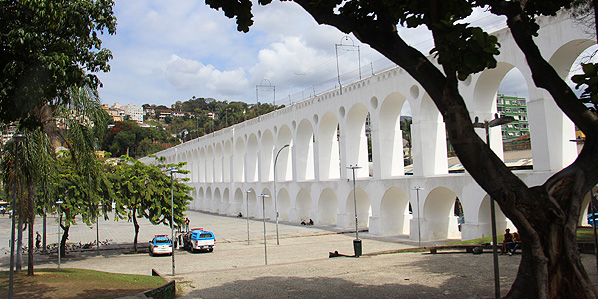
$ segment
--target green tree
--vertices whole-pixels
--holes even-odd
[[[536,21],[539,16],[552,16],[571,6],[574,1],[547,0],[541,1],[499,0],[466,1],[460,0],[402,1],[380,0],[320,0],[294,0],[321,24],[330,25],[347,34],[351,33],[408,72],[427,92],[444,118],[449,140],[461,162],[474,179],[499,205],[502,211],[517,227],[523,241],[523,255],[517,276],[506,298],[597,298],[598,294],[581,263],[576,240],[576,230],[583,198],[598,181],[598,168],[594,166],[598,158],[598,116],[589,110],[541,54],[534,40],[541,25]],[[528,186],[507,168],[504,163],[475,132],[469,112],[458,87],[460,82],[472,74],[497,66],[495,56],[499,54],[498,39],[481,29],[462,21],[472,14],[474,8],[484,9],[496,15],[504,17],[515,42],[522,52],[529,66],[535,85],[548,91],[558,106],[586,136],[584,147],[574,162],[539,186]],[[431,31],[435,45],[432,51],[438,62],[437,66],[422,53],[408,44],[397,29],[398,23],[410,27],[425,26]],[[247,32],[253,22],[250,1],[205,0],[210,7],[223,10],[226,16],[236,18],[238,30]],[[261,4],[269,4],[272,0],[257,0]]]
[[[42,126],[35,128],[22,128],[21,132],[27,137],[19,144],[19,181],[23,183],[20,189],[26,190],[27,201],[20,199],[19,204],[19,236],[24,222],[28,223],[29,232],[28,275],[33,275],[33,226],[36,213],[41,214],[44,208],[52,209],[56,200],[65,192],[56,190],[59,185],[54,183],[60,171],[67,171],[61,169],[55,157],[55,142],[64,146],[69,150],[68,154],[77,166],[76,170],[78,175],[87,178],[87,192],[93,197],[100,193],[110,192],[103,188],[98,187],[102,184],[102,172],[97,163],[97,158],[94,151],[99,138],[103,133],[107,120],[105,112],[101,109],[99,99],[91,88],[72,89],[68,94],[67,106],[55,106],[47,105],[43,107],[35,114]],[[10,162],[13,156],[4,156],[5,183],[15,180],[5,176],[10,173]],[[36,200],[37,195],[40,200]]]
[[[136,218],[146,218],[153,224],[171,225],[171,183],[172,183],[174,219],[175,226],[181,226],[184,222],[184,214],[191,199],[188,193],[193,189],[180,181],[171,182],[170,175],[164,172],[171,169],[178,173],[184,174],[189,172],[182,169],[185,163],[173,164],[164,164],[164,158],[156,158],[157,164],[145,164],[126,156],[122,156],[120,162],[115,168],[113,179],[116,196],[115,213],[121,219],[129,219],[133,221],[135,231],[134,244],[134,251],[137,252],[138,235],[140,226]],[[179,179],[185,182],[186,179]]]
[[[105,171],[107,166],[101,159],[95,159],[92,165],[87,164],[84,168],[88,168],[92,167],[98,170],[94,176],[81,168],[82,164],[76,160],[70,151],[60,151],[57,160],[57,173],[54,179],[54,193],[57,200],[61,200],[62,204],[53,206],[55,210],[60,215],[60,225],[63,231],[60,246],[60,253],[63,257],[65,253],[65,247],[69,234],[70,227],[77,224],[76,217],[80,217],[85,224],[90,225],[94,223],[99,215],[102,214],[107,218],[107,211],[111,210],[112,202],[112,185]]]
[[[64,104],[71,87],[91,86],[95,90],[100,84],[99,78],[90,72],[109,71],[108,60],[112,58],[111,52],[101,46],[100,35],[104,33],[115,34],[116,19],[113,15],[112,8],[114,4],[112,0],[99,0],[93,1],[73,0],[36,1],[1,0],[0,5],[0,66],[2,72],[0,79],[0,120],[6,123],[19,120],[23,123],[25,119],[38,125],[39,118],[31,117],[30,112],[48,103],[57,104]]]

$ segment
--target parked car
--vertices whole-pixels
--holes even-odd
[[[213,251],[216,241],[214,234],[210,231],[206,231],[201,228],[196,228],[198,229],[193,229],[183,235],[183,246],[186,250],[190,250],[192,252],[204,250],[209,252]]]
[[[163,254],[172,255],[173,253],[173,244],[170,238],[169,239],[167,235],[156,235],[150,242],[149,240],[150,245],[149,250],[150,255],[159,255]]]

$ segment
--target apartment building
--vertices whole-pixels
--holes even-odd
[[[526,99],[514,96],[509,96],[502,94],[497,94],[496,100],[497,106],[497,111],[500,116],[511,116],[515,118],[515,121],[502,126],[502,135],[503,139],[509,139],[529,135],[529,125],[527,117],[527,108]]]

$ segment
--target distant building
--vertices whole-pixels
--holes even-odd
[[[3,127],[2,130],[0,130],[1,139],[0,140],[1,145],[3,145],[7,143],[12,137],[15,134],[16,130],[16,126],[12,125],[8,125],[10,126]]]
[[[529,135],[529,125],[527,115],[527,109],[526,100],[527,99],[513,96],[507,96],[503,94],[497,94],[496,100],[497,104],[497,111],[500,116],[511,116],[515,118],[515,121],[501,127],[502,135],[503,139],[507,139],[516,138]]]
[[[174,113],[170,110],[162,109],[156,109],[156,112],[159,113],[159,120],[164,121],[166,117],[168,117],[172,118],[173,114]]]
[[[149,114],[152,118],[155,116],[156,111],[154,107],[148,107],[144,109],[144,113],[145,115]]]
[[[143,119],[144,113],[143,107],[134,105],[133,104],[129,104],[123,107],[125,114],[125,115],[129,116],[129,119],[137,122],[138,123],[143,123]]]
[[[113,121],[117,122],[119,121],[123,121],[125,114],[124,110],[117,108],[114,107],[118,105],[116,103],[113,107],[110,107],[106,104],[105,104],[101,106],[103,107],[102,108],[112,117]],[[120,106],[120,105],[117,106],[121,107]]]

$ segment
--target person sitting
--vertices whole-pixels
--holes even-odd
[[[301,224],[302,225],[307,225],[307,222],[306,224],[305,220],[302,219]]]
[[[238,215],[237,216],[237,217],[242,218],[243,216],[241,212],[240,211]]]
[[[510,230],[508,227],[505,231],[504,238],[502,244],[500,256],[508,252],[509,249],[507,245],[513,241],[513,236],[510,232]]]
[[[509,246],[509,250],[508,255],[510,256],[514,254],[518,248],[521,248],[521,241],[520,236],[517,231],[513,235],[513,240],[510,244]]]
[[[309,224],[310,225],[314,225],[314,223],[312,219],[310,217]]]

